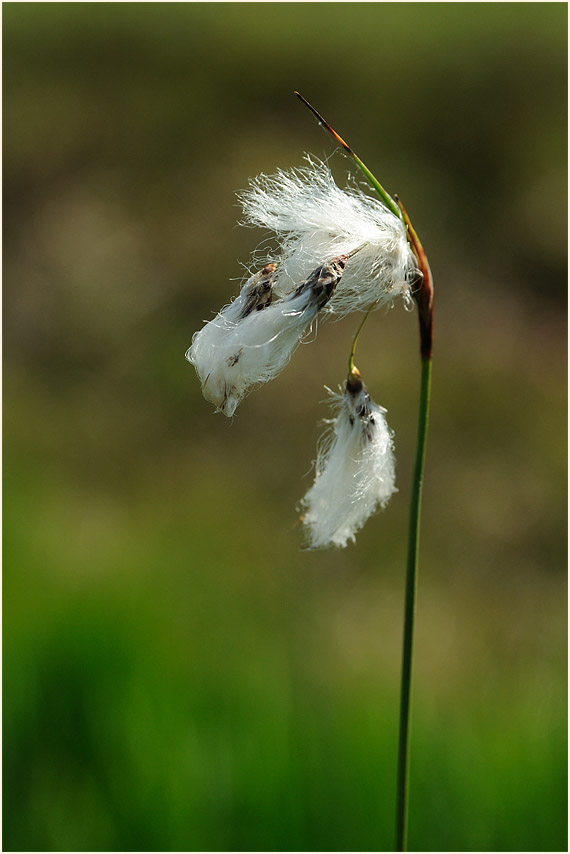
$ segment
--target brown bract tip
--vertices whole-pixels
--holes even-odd
[[[363,384],[359,370],[355,367],[353,367],[348,375],[346,383],[346,390],[349,394],[354,395],[359,393],[363,388]]]
[[[353,154],[352,150],[350,147],[311,104],[299,92],[295,90],[294,94],[302,101],[324,127],[343,148],[351,154]]]

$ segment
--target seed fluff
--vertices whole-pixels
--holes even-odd
[[[236,299],[222,310],[200,330],[194,334],[191,345],[185,356],[195,367],[201,382],[204,397],[228,417],[233,415],[240,401],[256,386],[272,379],[283,369],[317,315],[332,297],[343,273],[347,260],[346,255],[341,255],[324,264],[320,263],[306,279],[299,284],[293,292],[282,298],[272,301],[275,264],[269,264],[247,281]]]
[[[343,316],[354,310],[365,310],[375,303],[379,306],[391,303],[400,296],[407,306],[411,306],[411,288],[420,275],[408,240],[404,223],[378,199],[368,195],[355,185],[342,189],[338,187],[327,164],[306,155],[307,166],[287,171],[279,170],[273,175],[261,175],[250,181],[250,187],[238,195],[245,217],[243,225],[259,226],[275,232],[280,252],[273,290],[280,295],[290,293],[306,270],[311,269],[328,256],[348,253],[360,248],[325,311]]]
[[[384,417],[386,410],[372,401],[358,371],[354,368],[349,375],[342,395],[331,393],[337,414],[320,440],[317,453],[315,481],[301,502],[302,516],[310,548],[323,548],[331,545],[345,547],[349,540],[354,541],[356,533],[379,507],[384,508],[395,491],[395,462],[393,454],[393,436]]]

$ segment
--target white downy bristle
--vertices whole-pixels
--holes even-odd
[[[330,298],[342,274],[347,259],[340,257],[320,266],[288,296],[270,304],[266,296],[260,300],[254,292],[252,309],[252,283],[255,276],[246,283],[238,298],[194,335],[186,357],[195,367],[202,384],[203,396],[227,416],[232,416],[241,400],[256,386],[272,379],[283,369],[319,311]]]
[[[346,546],[349,540],[354,541],[356,533],[379,507],[383,508],[395,491],[395,462],[393,452],[393,438],[385,419],[385,410],[372,401],[358,374],[358,380],[351,382],[350,376],[343,394],[333,396],[337,414],[319,443],[314,483],[301,502],[303,513],[302,520],[307,531],[309,546],[314,549],[330,546]]]
[[[281,252],[274,287],[278,294],[289,293],[305,272],[326,258],[360,249],[350,260],[341,284],[324,311],[344,315],[354,310],[364,310],[374,304],[385,305],[400,297],[410,305],[410,289],[419,274],[414,256],[408,242],[404,223],[378,199],[366,194],[356,186],[339,189],[327,164],[307,156],[308,166],[287,171],[278,170],[274,175],[261,175],[251,181],[249,189],[239,194],[245,217],[245,224],[263,227],[275,232]]]

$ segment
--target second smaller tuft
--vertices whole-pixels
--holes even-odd
[[[332,394],[337,414],[319,443],[314,484],[300,503],[304,513],[302,519],[308,535],[309,547],[346,546],[349,540],[354,541],[356,533],[379,507],[384,508],[395,490],[395,462],[393,452],[393,433],[389,430],[385,417],[386,410],[372,401],[357,369],[353,368],[349,374],[342,394]]]

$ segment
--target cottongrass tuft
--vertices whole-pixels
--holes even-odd
[[[271,302],[276,265],[270,263],[248,280],[235,300],[219,312],[215,318],[194,334],[191,346],[186,353],[186,359],[194,365],[201,381],[204,397],[229,418],[233,415],[240,401],[256,386],[272,379],[284,368],[319,312],[331,298],[342,275],[347,261],[346,255],[339,255],[328,263],[320,264],[293,292],[284,298]]]
[[[395,490],[395,462],[393,452],[393,436],[384,418],[386,410],[372,401],[358,371],[354,368],[349,375],[343,394],[331,393],[337,413],[335,418],[328,422],[329,428],[319,442],[314,483],[301,502],[302,518],[307,534],[309,548],[323,548],[331,545],[345,547],[350,539],[354,542],[356,533],[379,507],[384,508]]]
[[[259,226],[275,232],[280,248],[279,263],[274,283],[276,293],[283,295],[291,292],[301,277],[325,258],[359,249],[334,296],[324,310],[333,314],[344,315],[356,310],[367,310],[372,304],[386,305],[401,297],[407,306],[411,305],[411,288],[419,276],[416,261],[408,241],[404,223],[379,200],[366,194],[355,185],[344,189],[338,187],[327,164],[306,155],[307,166],[286,171],[280,170],[269,176],[263,174],[251,180],[249,189],[238,194],[245,216],[244,225]]]

